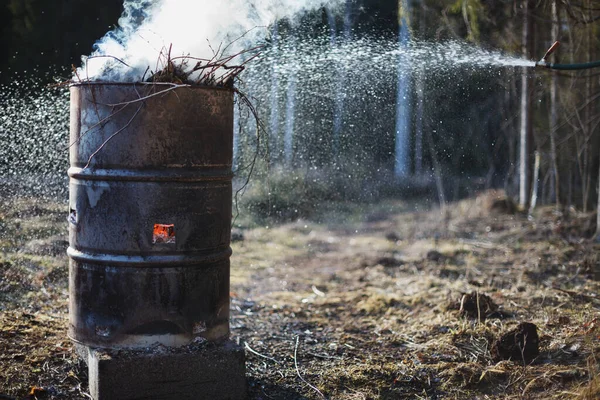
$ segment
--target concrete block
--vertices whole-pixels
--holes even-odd
[[[79,345],[77,351],[79,355],[87,354],[90,393],[95,400],[118,400],[151,399],[163,400],[178,399],[237,400],[246,398],[246,387],[244,349],[228,340],[221,344],[205,343],[199,346],[191,346],[180,348],[170,348],[162,346],[142,350],[113,350],[86,348]]]

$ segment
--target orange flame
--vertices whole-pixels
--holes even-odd
[[[174,224],[154,224],[153,237],[153,243],[175,243],[175,233]]]

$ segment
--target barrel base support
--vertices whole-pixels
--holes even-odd
[[[89,385],[90,393],[94,400],[166,399],[194,399],[229,400],[246,399],[246,387],[244,349],[229,340],[218,344],[208,342],[198,346],[188,346],[181,348],[170,348],[162,346],[140,350],[112,350],[91,348],[76,343],[76,352],[88,364]]]

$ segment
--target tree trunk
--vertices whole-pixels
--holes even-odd
[[[286,92],[286,108],[285,119],[284,142],[284,160],[287,167],[292,167],[293,159],[293,144],[294,138],[296,98],[297,76],[297,71],[293,70],[288,75],[288,80]],[[296,49],[296,39],[291,37],[292,45],[290,51],[295,53]]]
[[[539,183],[540,161],[540,151],[536,149],[535,154],[535,158],[533,176],[533,187],[531,193],[531,197],[529,211],[529,215],[531,215],[537,204],[538,195],[539,189]]]
[[[554,179],[554,192],[556,208],[556,212],[560,210],[560,178],[558,166],[558,159],[556,145],[556,140],[558,124],[557,94],[558,88],[558,80],[556,74],[552,74],[551,78],[550,95],[550,119],[549,123],[552,170],[552,174]],[[551,35],[552,41],[559,40],[560,26],[557,0],[553,0],[552,5],[552,26]],[[555,54],[555,62],[559,62],[558,61]]]
[[[444,214],[446,205],[445,193],[441,166],[438,159],[436,150],[430,130],[426,130],[425,136],[426,138],[433,166],[436,185],[440,207],[442,214]]]
[[[269,139],[268,143],[269,163],[274,164],[279,160],[279,128],[280,124],[279,105],[279,75],[277,71],[277,67],[278,59],[277,55],[279,51],[277,48],[279,45],[279,37],[278,24],[274,23],[272,27],[271,32],[273,43],[274,55],[271,67],[270,109],[269,124]]]
[[[595,238],[596,242],[600,242],[600,164],[599,162],[598,183],[597,191],[598,191],[597,207],[596,212],[597,210],[596,222],[597,226],[596,229]]]
[[[410,167],[409,153],[410,137],[410,115],[409,111],[410,103],[410,68],[407,68],[405,64],[412,62],[406,55],[401,52],[398,58],[398,69],[396,101],[396,121],[395,144],[395,157],[394,174],[396,178],[402,178],[408,175]],[[408,46],[410,38],[410,33],[408,25],[409,21],[410,3],[406,0],[399,0],[398,7],[399,26],[398,37],[398,45],[400,49]]]
[[[592,99],[594,92],[595,72],[588,68],[586,75],[586,96],[585,100],[587,104],[585,111],[585,128],[584,132],[585,160],[585,180],[583,204],[583,211],[587,213],[592,191],[593,159],[595,152],[593,149],[594,124],[592,120],[595,116],[596,103]],[[590,24],[586,26],[587,36],[587,50],[586,52],[587,60],[593,60],[595,55],[594,49],[595,43],[595,28]],[[588,0],[586,4],[589,13],[587,17],[588,21],[592,21],[594,16],[592,9],[592,2]]]
[[[504,189],[507,196],[515,196],[518,189],[517,173],[518,157],[517,149],[518,149],[517,139],[516,118],[513,119],[511,110],[515,109],[518,96],[517,79],[512,79],[517,73],[517,69],[515,67],[505,70],[506,77],[506,81],[509,82],[509,86],[505,93],[504,105],[505,111],[506,126],[505,131],[507,132],[508,140],[508,150],[509,168],[505,178]]]
[[[529,154],[530,150],[532,133],[531,102],[531,97],[528,72],[529,68],[523,66],[522,71],[521,98],[521,112],[519,162],[519,205],[526,210],[529,199],[530,185],[530,159]],[[522,44],[522,52],[524,57],[529,58],[531,45],[533,37],[531,14],[533,4],[532,0],[522,0],[523,21]]]
[[[425,68],[425,64],[422,64],[419,71],[416,76],[416,91],[416,106],[415,129],[414,163],[414,171],[415,175],[420,176],[423,174],[423,131],[424,109],[425,85],[426,75]],[[419,32],[420,40],[425,40],[426,7],[423,1],[421,5],[419,27]]]

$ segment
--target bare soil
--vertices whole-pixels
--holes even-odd
[[[231,324],[232,338],[246,348],[249,399],[476,399],[563,399],[568,398],[591,399],[600,398],[600,297],[599,245],[588,239],[595,227],[590,223],[595,216],[543,208],[529,218],[505,201],[501,193],[491,192],[447,206],[445,210],[414,211],[417,204],[393,200],[363,208],[359,213],[334,215],[326,222],[297,221],[289,224],[237,231],[232,247]],[[6,200],[0,207],[0,398],[87,398],[86,366],[78,361],[66,336],[68,313],[67,306],[66,205],[30,198]]]

